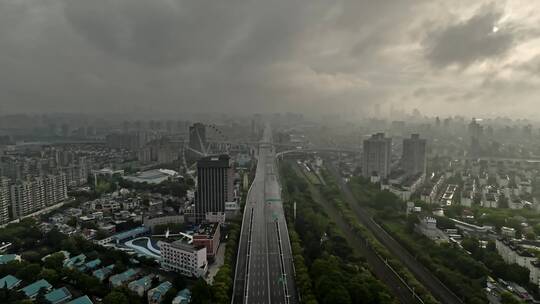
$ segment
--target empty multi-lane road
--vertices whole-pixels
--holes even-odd
[[[264,132],[263,138],[259,147],[256,175],[248,193],[243,215],[242,228],[239,244],[232,302],[254,304],[261,303],[298,303],[294,281],[294,269],[291,248],[281,198],[281,190],[278,180],[274,147],[270,144],[272,140],[271,128],[267,126]]]

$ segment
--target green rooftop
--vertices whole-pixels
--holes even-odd
[[[119,274],[114,275],[109,278],[110,281],[113,286],[116,287],[123,284],[133,278],[140,270],[138,269],[134,269],[130,268],[124,272]]]
[[[156,287],[152,289],[148,292],[149,301],[151,300],[152,303],[158,303],[160,302],[162,298],[172,286],[172,285],[169,281],[165,281]]]
[[[85,266],[90,269],[93,269],[97,267],[101,264],[101,260],[99,258],[94,260],[93,260],[86,263]]]
[[[188,288],[184,289],[179,292],[174,300],[175,301],[180,303],[181,304],[185,304],[190,303],[191,299],[191,292]]]
[[[132,281],[129,285],[128,287],[131,288],[137,287],[141,287],[145,288],[150,286],[152,282],[152,276],[148,275],[146,276],[141,278],[135,281]]]
[[[17,256],[19,255],[13,254],[7,254],[3,255],[0,255],[0,264],[6,264],[13,261],[18,260],[16,259],[21,258]]]
[[[88,296],[84,295],[71,301],[65,304],[93,304],[93,303]]]
[[[80,255],[70,258],[64,261],[64,267],[66,267],[71,268],[81,266],[85,262],[86,258],[87,257],[83,254],[80,254]]]
[[[8,275],[0,279],[0,288],[2,288],[6,287],[9,289],[11,289],[15,287],[19,284],[20,284],[21,280],[20,280],[15,277],[11,275]]]
[[[35,282],[27,286],[20,290],[26,295],[26,296],[32,298],[37,295],[40,289],[43,288],[50,290],[53,286],[43,279],[40,280]]]
[[[58,289],[56,289],[50,292],[45,295],[46,300],[53,304],[57,304],[68,300],[72,298],[72,296],[68,289],[64,287]]]
[[[114,264],[111,264],[111,265],[99,269],[94,271],[92,274],[95,277],[102,281],[107,278],[108,275],[112,273],[112,271],[114,268]]]

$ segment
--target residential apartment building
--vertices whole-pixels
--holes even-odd
[[[535,255],[527,251],[519,245],[507,239],[500,238],[496,240],[496,249],[499,254],[507,264],[516,264],[525,268],[529,270],[529,278],[530,282],[538,286],[540,285],[540,267],[538,259]]]
[[[9,222],[10,218],[9,214],[10,202],[11,201],[10,194],[9,179],[2,177],[0,177],[0,225]]]
[[[372,176],[376,176],[380,179],[384,179],[387,178],[391,170],[391,138],[387,138],[384,133],[378,133],[371,136],[371,138],[364,140],[363,145],[362,171],[362,175],[367,178],[371,178]]]
[[[403,140],[402,166],[405,171],[407,175],[426,174],[426,140],[419,137],[419,134],[412,134],[411,138],[407,138]]]
[[[67,188],[66,179],[64,174],[57,175],[49,175],[42,177],[38,177],[27,180],[20,180],[10,185],[10,202],[12,213],[12,218],[16,219],[40,210],[48,206],[53,205],[67,199]]]

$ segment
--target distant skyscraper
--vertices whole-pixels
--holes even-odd
[[[194,156],[194,159],[200,158],[201,154],[205,154],[207,146],[206,135],[206,129],[204,124],[200,123],[196,123],[189,127],[189,141],[190,155]]]
[[[469,155],[472,157],[479,157],[481,153],[481,140],[483,133],[483,127],[478,123],[477,122],[475,118],[474,117],[468,127],[468,131],[470,136],[470,144]]]
[[[197,193],[195,209],[196,214],[199,219],[203,219],[208,213],[217,214],[224,214],[225,210],[225,202],[232,201],[233,197],[233,172],[230,163],[230,159],[228,155],[222,155],[218,156],[210,156],[200,159],[197,163]]]
[[[378,133],[373,135],[368,139],[363,142],[363,150],[362,173],[364,177],[369,177],[376,175],[382,178],[387,178],[390,172],[391,158],[391,138],[387,138],[384,133]]]
[[[468,130],[468,131],[471,138],[477,138],[479,141],[483,133],[483,127],[477,122],[475,118],[474,117],[469,125]]]
[[[426,140],[419,137],[419,134],[412,134],[411,138],[407,138],[403,140],[403,145],[402,164],[403,168],[408,175],[412,175],[426,172]]]

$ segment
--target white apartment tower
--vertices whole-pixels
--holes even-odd
[[[0,177],[0,226],[1,224],[5,224],[10,221],[9,214],[9,208],[11,199],[10,196],[9,179],[2,177]]]

